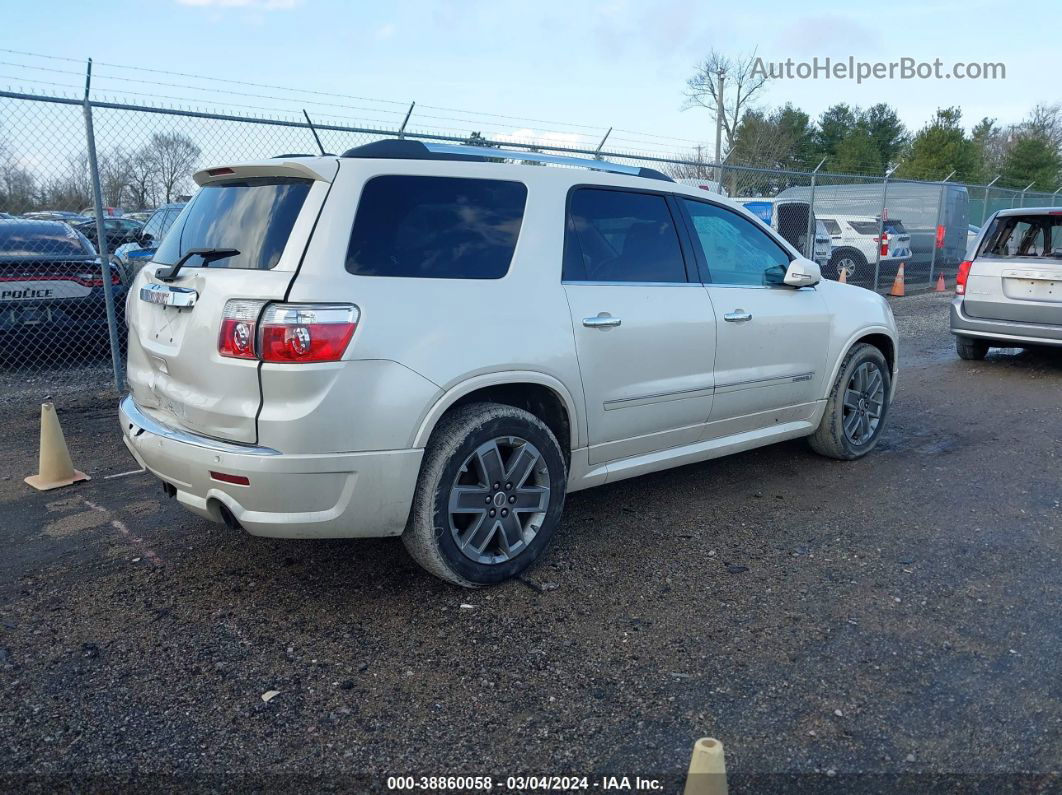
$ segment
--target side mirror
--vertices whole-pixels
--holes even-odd
[[[814,286],[822,280],[821,271],[817,263],[808,259],[798,257],[792,261],[786,271],[783,284],[796,288]]]

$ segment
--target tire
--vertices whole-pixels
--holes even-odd
[[[551,430],[533,414],[515,407],[492,403],[476,403],[457,408],[443,417],[431,436],[425,452],[409,518],[402,539],[412,558],[429,572],[446,581],[467,587],[496,584],[517,576],[533,564],[545,548],[561,518],[566,491],[567,467],[560,445]]]
[[[887,362],[879,349],[869,344],[861,343],[854,346],[845,357],[828,399],[825,412],[818,428],[809,439],[810,448],[821,455],[840,460],[854,460],[867,454],[875,447],[886,422],[890,406],[891,374]]]
[[[872,277],[867,273],[868,260],[859,250],[848,247],[842,247],[831,253],[828,274],[835,280],[839,279],[842,266],[846,271],[846,280],[850,283],[865,281]]]
[[[978,361],[983,360],[986,356],[990,346],[986,341],[960,336],[956,336],[956,350],[960,359],[970,361]]]

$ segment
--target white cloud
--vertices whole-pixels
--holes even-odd
[[[396,30],[396,26],[392,23],[386,23],[377,28],[374,34],[375,38],[382,41],[392,38]]]

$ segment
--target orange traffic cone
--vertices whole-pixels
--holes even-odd
[[[905,294],[905,288],[904,275],[905,263],[901,263],[895,278],[891,289],[888,295],[895,297],[903,297]]]
[[[847,273],[845,268],[841,267],[840,266],[838,274],[838,283],[845,284],[847,283]]]
[[[946,292],[946,286],[944,277],[942,273],[940,273],[935,288],[935,292]]]
[[[49,402],[42,404],[39,461],[39,474],[25,478],[26,483],[41,491],[48,490],[91,479],[88,476],[74,468],[53,404]]]

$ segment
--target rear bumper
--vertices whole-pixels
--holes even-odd
[[[176,489],[176,499],[193,513],[221,523],[223,505],[250,534],[286,538],[347,538],[397,535],[404,531],[424,450],[418,449],[318,455],[286,455],[268,448],[240,445],[215,440],[161,424],[141,412],[129,395],[118,407],[125,444],[142,466]],[[249,485],[226,484],[210,476],[212,471],[249,479]]]
[[[959,336],[1013,343],[1017,346],[1024,344],[1062,346],[1062,325],[1034,324],[976,318],[966,315],[963,310],[963,298],[957,297],[951,302],[950,315],[950,325],[952,333]]]

